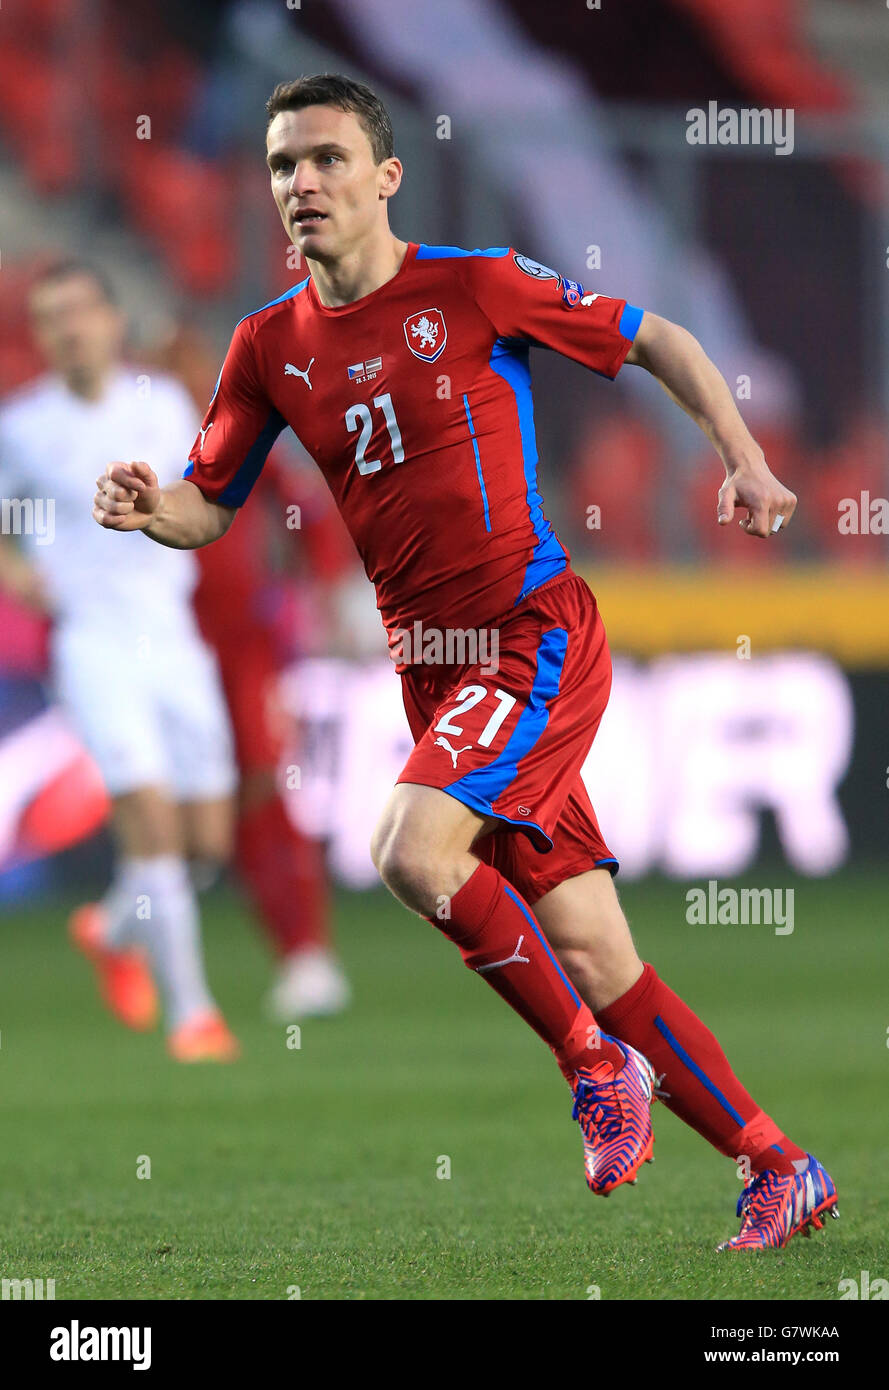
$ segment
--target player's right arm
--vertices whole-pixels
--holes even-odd
[[[197,487],[187,480],[179,480],[161,488],[153,470],[144,462],[112,462],[97,482],[97,491],[93,502],[92,515],[99,524],[109,530],[127,531],[140,530],[158,543],[177,549],[195,549],[210,543],[224,536],[236,514],[235,509],[209,501]]]
[[[176,549],[194,549],[211,543],[225,534],[259,474],[269,450],[286,423],[267,398],[257,369],[253,337],[256,317],[249,316],[237,325],[212,399],[190,454],[185,477],[160,488],[155,472],[145,463],[110,463],[98,481],[91,514],[106,530],[139,530],[156,542]]]

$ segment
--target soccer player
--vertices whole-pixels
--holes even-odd
[[[279,85],[268,102],[267,156],[271,187],[285,230],[308,263],[309,277],[238,323],[184,480],[162,488],[145,463],[110,463],[93,502],[94,519],[108,529],[139,530],[165,546],[207,545],[225,532],[251,491],[273,439],[289,423],[323,473],[365,564],[396,657],[415,745],[373,838],[373,858],[389,890],[454,941],[464,960],[541,1035],[572,1088],[590,1189],[603,1195],[634,1177],[653,1149],[649,1107],[656,1082],[667,1105],[727,1156],[750,1163],[740,1234],[723,1244],[733,1249],[780,1246],[836,1205],[835,1185],[816,1159],[792,1142],[742,1087],[712,1033],[637,954],[612,883],[617,865],[604,840],[579,774],[609,696],[611,669],[602,618],[544,515],[538,486],[528,347],[547,346],[612,379],[626,362],[648,370],[702,429],[726,467],[716,517],[725,526],[741,508],[745,533],[764,542],[791,519],[797,500],[770,472],[720,375],[691,334],[659,316],[579,285],[508,247],[472,251],[401,241],[388,228],[388,204],[403,176],[386,111],[371,90],[347,78],[327,74]],[[480,660],[466,650],[466,633],[476,634]]]
[[[104,999],[119,1020],[138,1030],[153,1026],[158,1010],[155,979],[163,1000],[168,1050],[177,1061],[232,1060],[238,1049],[205,981],[197,904],[186,858],[225,859],[231,834],[234,767],[228,723],[213,658],[198,633],[189,602],[195,579],[194,556],[178,556],[130,538],[115,552],[91,523],[82,496],[113,448],[126,440],[129,449],[151,457],[159,474],[172,479],[181,469],[181,451],[194,437],[197,415],[181,386],[159,372],[144,377],[121,362],[124,319],[100,270],[73,259],[51,266],[35,283],[29,304],[36,341],[51,369],[8,401],[0,412],[0,494],[19,505],[24,552],[4,538],[0,550],[0,583],[52,616],[52,668],[58,695],[99,767],[111,798],[116,857],[112,883],[101,902],[80,907],[68,924],[73,942],[94,964]]]

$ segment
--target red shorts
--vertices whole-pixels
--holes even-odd
[[[611,662],[604,628],[594,597],[584,581],[569,571],[533,592],[490,632],[487,659],[464,665],[411,665],[402,674],[403,700],[416,745],[397,781],[437,787],[501,825],[474,843],[473,853],[496,867],[531,904],[565,880],[598,866],[617,872],[618,863],[605,844],[580,773],[607,703],[611,684]],[[495,631],[500,650],[492,646]]]

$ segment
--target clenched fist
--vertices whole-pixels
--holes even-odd
[[[738,522],[747,535],[764,538],[777,533],[789,523],[797,506],[797,497],[772,474],[765,462],[761,460],[727,471],[727,477],[719,491],[717,520],[721,526],[732,522],[736,507],[746,508],[748,514]]]
[[[92,513],[94,520],[103,527],[120,531],[130,531],[145,528],[156,515],[161,501],[161,492],[156,474],[145,462],[124,463],[116,461],[109,464],[104,473],[96,481],[97,491],[93,500]]]

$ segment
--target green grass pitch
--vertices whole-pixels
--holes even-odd
[[[637,1187],[594,1199],[583,1181],[579,1131],[570,1118],[570,1096],[547,1050],[478,977],[471,977],[448,942],[381,892],[336,897],[337,934],[357,995],[347,1016],[303,1025],[299,1048],[289,1047],[286,1029],[263,1020],[258,1005],[271,976],[269,960],[239,898],[219,891],[203,903],[212,984],[244,1046],[243,1060],[230,1067],[177,1066],[165,1058],[161,1037],[129,1035],[100,1010],[87,964],[72,954],[63,933],[67,903],[7,911],[2,927],[4,991],[0,1043],[5,1140],[0,1215],[0,1276],[55,1279],[56,1299],[589,1299],[769,1299],[837,1300],[841,1278],[889,1277],[886,1104],[888,1006],[885,987],[885,877],[845,874],[823,882],[796,881],[795,932],[781,937],[765,926],[688,926],[683,885],[660,881],[626,885],[621,894],[641,952],[714,1029],[748,1088],[799,1142],[817,1152],[838,1182],[842,1220],[780,1252],[754,1256],[716,1255],[716,1242],[737,1231],[735,1169],[658,1104],[654,1109],[657,1163],[643,1170]],[[150,1179],[136,1177],[142,1155],[150,1159]],[[789,883],[780,872],[762,882]]]

